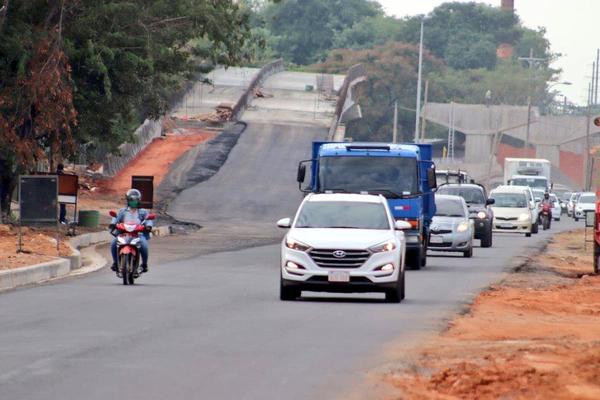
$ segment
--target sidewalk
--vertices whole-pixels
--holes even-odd
[[[45,254],[33,254],[22,253],[14,256],[10,269],[7,262],[7,268],[0,268],[0,291],[44,282],[73,275],[79,275],[96,271],[102,268],[107,264],[107,260],[95,251],[96,246],[109,243],[113,238],[107,230],[83,234],[61,242],[61,252],[59,257],[54,248],[54,256],[51,250],[44,246]],[[41,242],[49,241],[50,237],[40,234],[27,244],[26,249],[36,248],[40,251],[41,247],[35,244]],[[172,227],[166,224],[166,226],[156,227],[153,231],[153,236],[158,237],[171,235]],[[10,253],[16,254],[16,246]]]

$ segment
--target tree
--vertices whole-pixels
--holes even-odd
[[[71,154],[77,143],[89,144],[88,148],[101,154],[115,150],[123,142],[130,139],[135,127],[146,118],[156,118],[164,113],[173,95],[187,79],[198,73],[200,63],[231,65],[243,61],[245,41],[249,36],[249,12],[232,0],[104,0],[33,0],[4,2],[9,7],[0,10],[0,70],[0,182],[3,214],[7,215],[11,191],[17,172],[32,170],[35,164],[46,159],[50,162]]]
[[[0,202],[3,220],[7,219],[10,209],[10,199],[16,183],[16,173],[33,168],[36,162],[49,158],[50,164],[71,152],[73,148],[72,130],[76,124],[76,113],[73,103],[73,87],[71,77],[71,68],[63,49],[63,17],[66,3],[62,1],[47,2],[45,12],[35,12],[30,8],[40,4],[12,3],[12,8],[7,10],[7,16],[0,39],[0,53],[3,61],[0,65],[0,144]],[[27,16],[28,25],[19,20],[18,16]]]
[[[381,7],[377,2],[370,0],[289,0],[277,5],[270,5],[262,11],[263,20],[272,35],[270,45],[285,59],[296,64],[306,65],[326,58],[328,52],[332,49],[335,35],[365,18],[384,15]]]
[[[366,50],[334,50],[325,63],[313,66],[316,71],[327,73],[344,73],[351,66],[358,63],[364,64],[367,70],[368,78],[367,82],[360,84],[356,94],[356,99],[361,106],[363,114],[363,118],[348,124],[346,128],[347,135],[356,140],[379,141],[390,141],[392,137],[393,113],[393,103],[397,99],[401,108],[399,112],[399,140],[410,141],[414,130],[415,112],[409,110],[414,109],[415,105],[418,62],[418,47],[412,44],[389,42],[387,44]],[[442,72],[443,68],[443,62],[425,50],[424,57],[424,66],[426,70]]]

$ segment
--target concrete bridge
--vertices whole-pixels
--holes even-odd
[[[455,130],[465,134],[465,163],[482,163],[489,162],[490,154],[497,153],[498,148],[494,141],[500,142],[500,138],[511,139],[523,148],[523,155],[527,155],[550,160],[553,166],[562,170],[573,168],[572,162],[572,158],[565,156],[566,152],[572,154],[584,162],[576,168],[585,169],[587,144],[586,139],[586,131],[587,117],[574,115],[542,116],[537,108],[533,107],[530,118],[529,141],[527,137],[527,107],[503,105],[482,105],[449,103],[428,103],[423,110],[424,116],[429,121],[447,127],[453,126]],[[593,118],[589,121],[590,147],[600,145],[600,129],[593,125]],[[527,140],[532,147],[524,150]]]

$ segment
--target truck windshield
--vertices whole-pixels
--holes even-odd
[[[319,178],[319,191],[323,192],[328,190],[355,193],[363,191],[382,194],[387,197],[396,197],[396,194],[408,195],[418,193],[418,173],[417,160],[413,158],[399,157],[341,156],[343,157],[324,157],[320,159]]]
[[[547,184],[547,179],[543,178],[514,178],[512,181],[512,185],[521,186],[528,186],[532,188],[539,188],[546,189],[548,185]]]
[[[304,204],[298,216],[295,228],[328,228],[351,229],[369,229],[386,230],[390,229],[389,221],[383,204],[358,202],[340,201],[309,201]]]

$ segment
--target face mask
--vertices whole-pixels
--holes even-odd
[[[128,206],[132,208],[138,208],[139,202],[140,201],[135,200],[132,200],[128,201]]]

